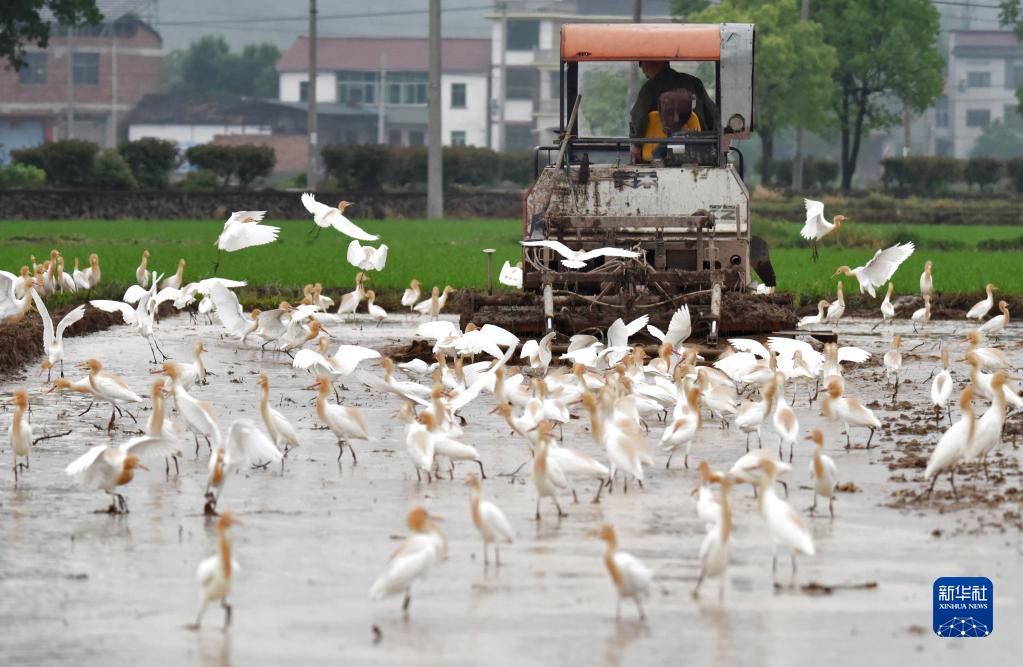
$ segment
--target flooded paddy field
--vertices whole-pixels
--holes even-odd
[[[799,558],[794,588],[787,557],[779,558],[778,589],[772,584],[770,539],[748,485],[732,490],[735,521],[722,599],[715,580],[705,581],[700,599],[692,599],[704,529],[695,512],[696,463],[706,458],[714,469],[727,469],[745,450],[745,435],[707,419],[685,470],[680,453],[667,471],[656,445],[664,425],[652,423],[648,440],[657,463],[647,470],[645,487],[616,492],[591,505],[594,483],[579,485],[580,503],[560,497],[568,516],[560,521],[546,499],[541,522],[534,521],[535,493],[529,474],[529,450],[492,411],[494,399],[486,394],[465,409],[465,441],[479,448],[487,472],[484,493],[504,510],[517,534],[515,544],[501,548],[502,567],[483,568],[481,542],[471,521],[465,476],[477,466],[460,462],[453,480],[419,481],[407,456],[397,400],[347,378],[341,403],[361,408],[373,433],[371,442],[356,442],[357,466],[347,454],[339,467],[334,436],[318,427],[310,374],[293,369],[288,358],[219,339],[219,328],[178,316],[156,325],[161,347],[177,361],[186,361],[196,339],[206,343],[209,384],[191,392],[214,405],[222,431],[239,416],[259,422],[257,374],[268,373],[272,403],[297,425],[303,444],[279,467],[246,471],[228,478],[218,508],[237,512],[233,551],[240,566],[233,585],[234,625],[223,633],[221,610],[212,604],[198,633],[186,629],[198,608],[197,564],[216,549],[215,522],[202,515],[209,453],[185,440],[180,475],[154,460],[123,488],[131,513],[119,517],[95,512],[109,505],[105,493],[81,490],[63,468],[94,444],[123,443],[141,428],[125,416],[108,436],[109,411],[99,406],[79,418],[89,400],[50,392],[35,367],[0,383],[0,397],[22,387],[29,389],[35,435],[71,433],[41,441],[32,448],[31,467],[15,488],[7,439],[0,454],[0,651],[3,664],[269,665],[274,664],[526,664],[642,665],[1008,664],[1018,661],[1023,591],[1021,523],[1020,415],[1010,415],[1004,443],[992,456],[989,481],[974,463],[959,468],[956,501],[944,476],[926,501],[922,467],[948,422],[936,422],[928,397],[940,338],[952,347],[957,396],[965,376],[961,322],[932,322],[923,336],[903,324],[905,368],[897,399],[885,386],[880,361],[891,332],[870,332],[871,321],[842,321],[840,340],[872,351],[869,362],[846,370],[846,395],[861,398],[885,424],[870,449],[845,449],[840,424],[827,421],[801,392],[796,403],[801,435],[820,426],[843,487],[830,520],[825,500],[813,518],[806,511],[814,498],[807,471],[813,444],[798,442],[788,500],[809,523],[818,553]],[[414,587],[409,619],[402,618],[400,597],[371,603],[367,591],[405,534],[404,514],[419,503],[443,517],[449,557]],[[995,628],[991,637],[974,640],[939,640],[931,630],[932,583],[940,576],[986,576],[995,586]],[[149,346],[125,326],[66,342],[69,378],[84,375],[71,364],[94,356],[143,396],[152,382]],[[628,601],[616,623],[614,590],[603,565],[603,543],[587,533],[604,521],[615,524],[621,546],[656,572],[645,623]],[[408,343],[414,327],[399,317],[382,327],[333,326],[334,341],[381,348]],[[564,428],[564,443],[602,459],[584,412]],[[1015,344],[1023,330],[1013,325],[1005,349],[1023,367],[1023,353]],[[764,447],[777,447],[777,437],[765,426]],[[862,446],[867,432],[853,430],[854,445]],[[148,409],[133,410],[143,425]],[[5,434],[11,407],[0,418]]]

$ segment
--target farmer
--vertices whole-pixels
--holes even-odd
[[[641,138],[646,136],[650,112],[657,111],[663,93],[680,89],[688,90],[692,98],[692,109],[697,117],[701,129],[707,131],[715,129],[717,111],[713,101],[709,97],[701,80],[697,77],[670,69],[668,61],[640,61],[639,65],[647,79],[641,88],[630,113],[630,138]],[[642,148],[640,143],[634,143],[631,148],[631,156],[634,163],[642,160]]]

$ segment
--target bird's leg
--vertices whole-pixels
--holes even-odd
[[[559,519],[563,517],[567,517],[569,515],[563,511],[558,502],[556,496],[552,496],[552,500],[553,500],[557,510]]]
[[[79,417],[84,415],[90,411],[93,406],[95,400],[91,400],[89,406],[82,412],[78,415]]]
[[[495,562],[497,567],[500,567],[501,563],[500,561],[499,546],[497,542],[495,542]]]
[[[224,632],[230,627],[232,619],[232,607],[227,603],[226,598],[221,601],[221,605],[225,612],[225,620],[223,628]]]
[[[846,450],[852,449],[851,448],[851,440],[848,425],[845,430],[845,433],[847,437],[847,441]]]
[[[989,479],[989,475],[988,464],[987,460],[986,455],[985,455],[982,460],[984,471],[985,476],[985,480],[988,481]]]
[[[416,467],[417,478],[417,482],[421,482],[421,473],[419,467]]]
[[[869,450],[871,442],[876,429],[872,427],[871,427],[867,442],[865,448]]]
[[[688,451],[687,451],[684,456],[684,468],[688,470]],[[670,461],[670,456],[669,459]]]
[[[783,460],[783,439],[780,435],[779,438],[779,460]]]
[[[574,504],[578,504],[578,498],[576,490],[572,487],[573,502]]]
[[[209,436],[204,434],[204,438],[206,441],[208,446],[208,450],[212,453],[212,445]]]
[[[761,435],[759,427],[758,427],[757,431],[758,439],[758,448],[762,449],[762,442]]]
[[[344,440],[338,440],[337,444],[339,448],[339,454],[337,458],[337,464],[341,464],[344,448]]]
[[[699,596],[699,590],[702,584],[705,575],[702,567],[698,577],[697,582],[691,594],[691,596],[696,600]]]
[[[811,515],[815,513],[815,510],[817,506],[818,496],[818,495],[815,489],[814,494],[813,503],[809,509],[808,507],[808,511]]]
[[[147,338],[147,341],[149,344],[153,358],[153,362],[152,363],[153,365],[157,365],[159,363],[156,357],[156,354],[154,349],[153,348],[153,344]]]
[[[407,589],[403,602],[402,607],[403,614],[406,619],[408,616],[408,610],[411,604],[411,600],[410,589]]]
[[[785,492],[785,497],[787,498],[789,494],[788,483],[781,480],[777,481],[782,485]]]
[[[179,465],[178,456],[176,455],[172,455],[171,459],[172,458],[175,464],[175,472],[176,476],[178,476],[180,471],[179,470]]]
[[[955,499],[958,503],[959,497],[956,488],[954,484],[954,468],[949,471],[949,479],[950,483]]]
[[[489,564],[488,552],[487,543],[488,542],[484,541],[484,547],[483,551],[484,559],[484,565],[486,568]]]
[[[111,416],[107,427],[107,431],[108,433],[112,431],[114,423],[116,412],[116,405],[113,411],[112,409],[112,411]]]
[[[128,414],[128,416],[132,418],[134,423],[138,423],[137,419],[131,412],[131,411],[126,408],[125,408],[123,412]]]
[[[665,469],[669,469],[671,459],[674,453],[673,449],[669,454],[665,467]]]
[[[353,460],[353,465],[357,464],[357,458],[353,447],[350,442],[346,444],[348,444],[348,448]],[[482,471],[482,466],[481,469]]]
[[[335,397],[335,401],[339,404],[341,403],[340,398],[337,386],[336,385],[332,383],[332,387],[334,392]]]
[[[832,495],[829,499],[829,511],[830,517],[833,521],[834,517],[833,505],[834,497],[834,491],[832,491]]]
[[[152,339],[153,343],[155,346],[157,351],[159,351],[165,361],[170,358],[163,352],[154,336]]]
[[[199,447],[199,443],[197,437],[197,436],[194,432],[193,435],[195,443],[195,456],[198,457]]]
[[[600,503],[600,496],[603,489],[605,485],[605,481],[601,480],[599,486],[598,484],[598,489],[594,497],[591,502],[593,504]]]
[[[637,608],[639,612],[640,621],[644,621],[646,617],[638,596],[633,598],[636,604]]]
[[[538,495],[537,499],[535,517],[535,521],[541,521],[540,504],[541,497]]]
[[[749,450],[749,444],[750,434],[751,433],[747,432],[746,437],[746,451],[748,454]]]
[[[775,584],[777,584],[777,553],[774,553],[772,560],[772,576]]]
[[[453,482],[454,475],[453,475],[455,467],[453,459],[449,459],[449,480]]]
[[[621,597],[619,596],[617,600],[616,607],[616,620],[620,621],[621,617]]]
[[[483,479],[487,479],[487,478],[484,472],[482,461],[477,461],[478,464],[480,468],[481,474],[481,478]]]
[[[187,626],[189,630],[198,630],[200,627],[202,617],[205,611],[209,601],[204,599],[197,614],[196,620],[194,624]]]
[[[792,569],[792,584],[794,587],[796,578],[797,568],[796,557],[794,553],[790,555],[791,559]]]
[[[790,442],[790,449],[789,462],[791,463],[793,459],[794,440],[793,442]]]
[[[47,369],[48,373],[46,381],[48,385],[51,381],[52,367]]]

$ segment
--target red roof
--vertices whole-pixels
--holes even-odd
[[[393,71],[427,71],[429,66],[428,39],[420,38],[318,38],[317,67],[324,70],[359,70],[376,71],[380,68],[382,54],[386,57],[386,69]],[[489,72],[491,47],[489,39],[443,39],[442,44],[442,67],[445,72]],[[308,69],[308,36],[300,36],[289,48],[277,63],[277,71],[303,71]]]

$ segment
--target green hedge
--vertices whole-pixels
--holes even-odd
[[[326,172],[340,189],[375,190],[385,187],[408,189],[422,189],[427,183],[427,149],[423,147],[392,147],[377,145],[336,145],[322,148],[321,155]],[[533,158],[531,152],[500,153],[484,148],[459,146],[443,148],[444,186],[497,186],[510,183],[519,186],[528,185],[532,178]]]
[[[122,156],[115,149],[105,149],[96,156],[92,171],[92,184],[100,189],[113,190],[128,190],[137,188],[138,184],[128,164]]]
[[[48,184],[64,187],[77,187],[91,185],[93,166],[99,147],[96,143],[75,139],[66,139],[43,144],[37,147],[11,150],[11,155],[14,162],[39,168],[45,172]]]
[[[831,186],[839,175],[839,165],[835,162],[816,158],[809,156],[804,159],[803,172],[803,186],[809,188]],[[762,159],[759,164],[762,179],[769,182],[774,186],[791,187],[793,182],[793,160],[771,160],[767,166],[768,174],[764,172],[765,166]]]
[[[276,162],[275,152],[272,147],[259,145],[247,145],[229,146],[210,144],[189,147],[185,153],[189,163],[199,169],[216,175],[220,179],[222,187],[227,187],[233,178],[242,189],[248,188],[256,179],[267,177],[271,173]]]
[[[143,138],[138,140],[123,143],[118,147],[118,151],[129,167],[139,187],[147,189],[161,189],[167,187],[171,171],[176,167],[178,160],[178,150],[176,142],[152,138]]]
[[[908,156],[910,157],[887,158],[880,160],[883,170],[882,183],[885,189],[904,194],[912,194],[925,195],[939,193],[947,189],[951,184],[963,182],[966,161],[942,156]]]
[[[45,185],[46,179],[45,171],[39,167],[26,164],[13,163],[4,167],[0,167],[0,189],[16,189],[21,188],[30,189],[39,188]]]

